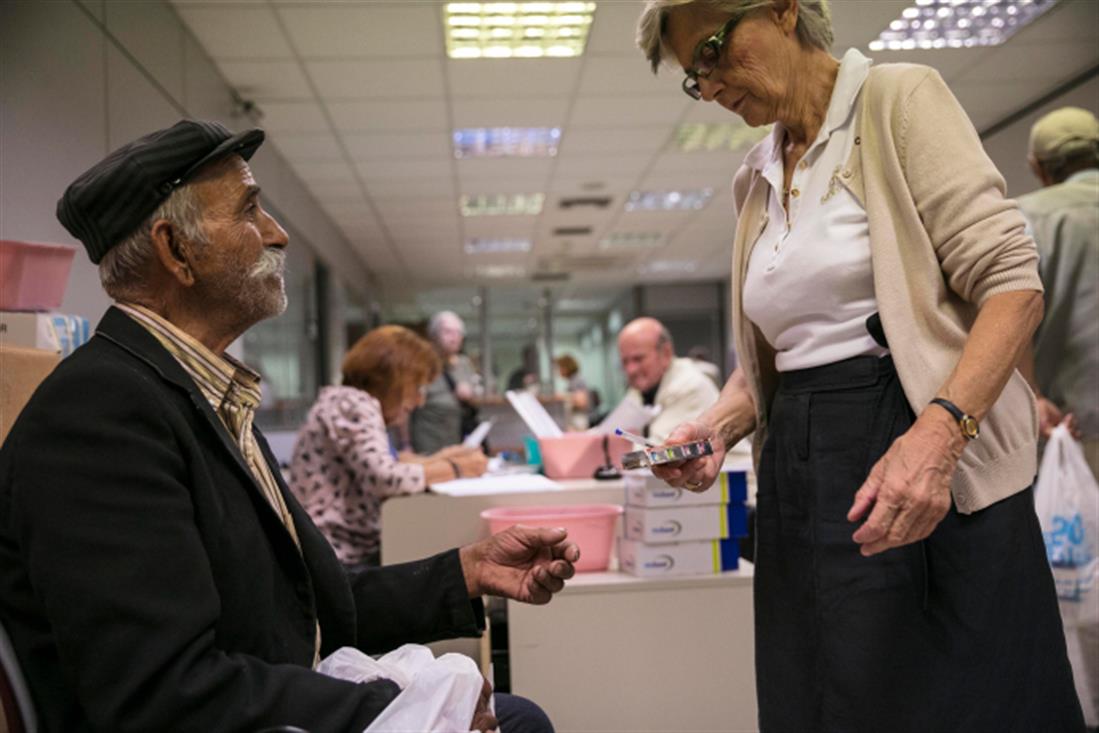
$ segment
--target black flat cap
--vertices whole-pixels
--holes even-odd
[[[177,187],[185,182],[205,165],[230,154],[236,154],[248,160],[263,142],[266,133],[260,129],[252,129],[236,134],[217,122],[182,120],[171,127],[151,133],[116,150],[76,179],[66,190],[57,205],[57,217],[69,232],[83,243],[93,263],[98,263],[110,248],[135,231]]]

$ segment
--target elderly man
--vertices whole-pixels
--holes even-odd
[[[36,391],[0,451],[0,619],[10,634],[45,731],[248,731],[291,724],[316,733],[362,731],[400,692],[389,679],[357,685],[313,672],[316,660],[345,645],[378,652],[404,643],[478,634],[482,628],[482,593],[543,604],[571,573],[578,551],[558,530],[522,530],[413,563],[347,576],[325,540],[286,488],[265,440],[251,422],[260,397],[259,375],[224,352],[251,325],[284,310],[283,259],[287,233],[261,206],[258,187],[246,162],[264,140],[260,129],[234,135],[217,123],[184,121],[123,146],[77,179],[58,203],[58,218],[85,246],[114,301],[90,342],[64,361]],[[541,713],[528,702],[498,696],[501,730],[521,729]],[[487,731],[496,725],[484,697],[470,728]],[[517,703],[531,715],[510,721]]]
[[[1017,199],[1029,222],[1040,254],[1039,271],[1045,290],[1045,316],[1033,339],[1033,360],[1024,358],[1021,368],[1037,394],[1040,428],[1044,436],[1065,418],[1080,439],[1092,473],[1099,478],[1099,121],[1091,111],[1068,106],[1046,114],[1033,125],[1030,136],[1028,162],[1044,188]],[[1067,630],[1074,678],[1087,723],[1094,731],[1099,725],[1099,628],[1093,625],[1080,625]]]
[[[622,367],[630,387],[627,397],[646,405],[656,405],[660,411],[647,428],[647,435],[657,441],[663,441],[676,426],[695,417],[709,407],[718,399],[719,392],[713,381],[700,370],[691,359],[675,357],[673,341],[667,329],[656,318],[642,317],[629,322],[619,333],[618,346]]]
[[[412,413],[409,425],[412,450],[417,454],[429,455],[449,446],[461,443],[463,437],[477,427],[477,408],[473,402],[475,398],[473,387],[476,373],[469,358],[461,353],[465,332],[464,321],[453,311],[440,311],[429,320],[428,334],[442,361],[443,368],[438,377],[428,386],[423,405]]]

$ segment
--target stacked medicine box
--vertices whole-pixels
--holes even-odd
[[[739,539],[747,535],[747,471],[743,470],[722,470],[711,489],[700,493],[670,487],[647,470],[630,471],[625,474],[626,505],[623,521],[623,536],[619,538],[619,566],[622,571],[645,577],[714,574],[737,569],[739,562]]]

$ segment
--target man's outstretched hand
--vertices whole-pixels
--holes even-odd
[[[548,603],[553,594],[561,590],[565,581],[575,574],[574,564],[580,557],[579,547],[574,543],[566,541],[567,532],[563,529],[534,528],[516,525],[485,540],[460,548],[459,553],[469,596],[493,595],[538,605]]]

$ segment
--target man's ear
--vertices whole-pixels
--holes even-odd
[[[164,219],[158,219],[153,223],[150,234],[159,262],[166,272],[184,286],[189,287],[194,284],[195,278],[190,261],[190,252],[187,242],[180,236],[178,231],[172,223]]]
[[[799,4],[798,0],[778,0],[772,7],[771,11],[775,20],[785,34],[789,34],[795,31],[799,12]]]
[[[1043,186],[1048,186],[1053,183],[1052,178],[1046,171],[1039,160],[1037,160],[1032,154],[1028,156],[1028,163],[1032,172],[1039,180]]]

